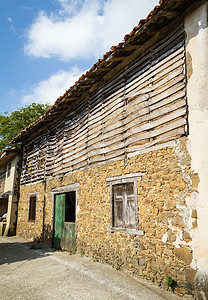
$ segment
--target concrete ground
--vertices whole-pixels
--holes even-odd
[[[91,259],[77,255],[71,255],[67,252],[57,251],[48,248],[38,249],[30,249],[32,244],[31,242],[22,239],[18,237],[0,237],[0,299],[19,299],[42,300],[55,299],[59,300],[64,299],[121,299],[162,300],[162,299],[175,300],[180,298],[172,294],[152,285],[145,281],[135,279],[130,276],[107,265],[95,262]]]

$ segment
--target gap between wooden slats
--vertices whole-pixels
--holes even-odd
[[[163,71],[165,73],[172,70],[175,66],[180,65],[184,63],[184,49],[179,49],[170,56],[172,57],[168,57],[164,60],[166,61],[162,61],[155,65],[150,67],[147,71],[144,72],[133,81],[132,81],[126,85],[126,89],[127,93],[128,93],[135,89],[135,87],[139,86],[146,83],[149,79],[155,76],[159,73]]]

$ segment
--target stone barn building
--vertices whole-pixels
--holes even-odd
[[[24,237],[43,240],[56,247],[90,256],[136,275],[149,279],[160,285],[168,287],[166,281],[180,294],[194,294],[200,299],[208,299],[208,110],[208,31],[207,27],[208,13],[208,1],[192,0],[161,0],[159,5],[126,36],[123,41],[108,52],[61,97],[55,103],[41,118],[29,126],[13,139],[12,143],[22,143],[23,151],[23,158],[20,187],[17,234]]]

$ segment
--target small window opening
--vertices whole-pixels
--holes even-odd
[[[6,168],[4,167],[5,168],[1,168],[0,171],[0,181],[4,181],[5,179],[6,172]]]
[[[29,221],[35,221],[36,213],[36,196],[30,196],[29,211]]]
[[[7,177],[9,177],[11,172],[11,161],[8,165],[7,170]]]
[[[73,191],[66,193],[65,208],[65,222],[75,222],[76,218],[75,212],[76,196],[76,192],[74,191]]]
[[[137,224],[136,220],[137,212],[136,200],[134,192],[134,183],[125,183],[123,184],[118,184],[113,186],[113,208],[112,212],[113,226],[117,228],[132,228],[136,229]]]

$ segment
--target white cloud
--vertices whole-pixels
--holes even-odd
[[[27,37],[27,42],[24,49],[26,54],[38,57],[48,58],[55,56],[62,60],[69,61],[67,60],[86,58],[92,57],[97,58],[110,49],[111,46],[120,42],[126,33],[129,33],[135,25],[137,25],[141,18],[145,18],[150,11],[158,2],[158,0],[106,0],[93,0],[89,1],[85,0],[57,0],[60,5],[60,10],[59,15],[53,15],[48,16],[45,12],[41,11],[38,17],[28,30]]]
[[[11,31],[14,31],[12,32],[16,33],[16,29],[15,28],[13,19],[9,17],[7,17],[7,21],[9,22]]]
[[[39,83],[31,87],[29,92],[25,95],[22,98],[22,104],[27,105],[32,103],[33,102],[53,104],[54,102],[57,98],[65,93],[65,91],[69,89],[81,75],[84,72],[75,67],[68,70],[70,71],[65,71],[61,70],[47,79],[39,82]]]
[[[59,13],[62,15],[66,15],[67,14],[72,16],[73,15],[77,14],[78,10],[79,11],[83,4],[83,1],[81,0],[75,0],[71,1],[67,0],[55,0],[60,3],[62,9],[61,9]]]
[[[71,61],[73,66],[74,60],[80,59],[96,59],[100,57],[114,45],[120,42],[123,38],[125,34],[130,32],[134,26],[136,26],[140,19],[145,17],[158,2],[158,0],[97,0],[54,0],[60,3],[60,10],[58,15],[53,14],[48,15],[43,11],[40,12],[37,18],[27,32],[27,42],[24,49],[26,54],[31,56],[47,58],[56,57],[60,60]],[[68,71],[61,70],[47,79],[41,81],[30,88],[21,99],[23,104],[29,104],[33,102],[41,102],[53,104],[56,99],[72,86],[84,71],[82,71],[75,66]]]

